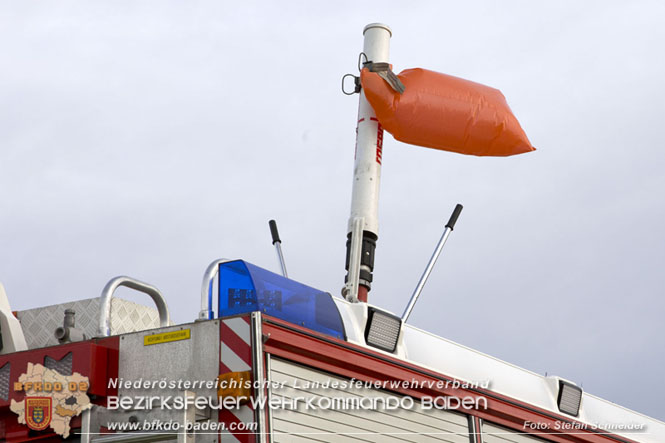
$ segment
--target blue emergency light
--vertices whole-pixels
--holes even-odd
[[[256,266],[242,260],[237,260],[219,264],[218,283],[219,292],[218,301],[219,317],[225,317],[257,311],[318,332],[344,340],[346,339],[344,325],[339,311],[330,294],[313,288]]]

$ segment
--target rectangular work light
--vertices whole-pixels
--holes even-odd
[[[368,307],[368,318],[365,333],[366,344],[388,352],[395,352],[402,324],[401,318],[389,313],[381,311],[372,307]]]
[[[559,383],[559,392],[557,402],[560,411],[573,416],[578,416],[583,392],[581,388],[570,383],[560,380]]]

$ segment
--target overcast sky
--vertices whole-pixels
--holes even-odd
[[[411,324],[542,374],[555,374],[582,384],[586,391],[664,420],[665,204],[664,81],[665,3],[657,1],[445,2],[188,2],[164,1],[0,2],[0,276],[15,310],[98,296],[108,279],[124,273],[154,284],[164,292],[176,322],[192,321],[198,315],[201,278],[207,264],[217,258],[240,258],[279,272],[266,221],[277,219],[290,277],[338,296],[344,279],[344,247],[349,211],[358,96],[346,97],[340,91],[341,75],[355,72],[364,24],[383,21],[392,27],[391,60],[396,71],[419,66],[487,84],[502,91],[538,151],[513,158],[476,158],[405,145],[387,135],[384,143],[379,235],[371,303],[401,314],[456,202],[464,203],[464,211],[410,319]]]

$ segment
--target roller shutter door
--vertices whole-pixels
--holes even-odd
[[[324,400],[324,409],[313,410],[300,403],[296,409],[271,409],[270,423],[274,442],[303,442],[307,441],[344,442],[366,441],[371,442],[436,442],[469,443],[468,419],[466,415],[443,410],[423,410],[417,401],[412,408],[403,408],[388,410],[368,410],[357,408],[326,408],[327,400]],[[378,389],[349,387],[324,389],[311,386],[316,383],[325,383],[331,380],[344,381],[349,379],[273,357],[270,361],[270,378],[272,382],[285,383],[285,387],[271,390],[270,395],[276,398],[325,397],[333,398],[357,398],[361,397],[402,399],[404,397]]]
[[[482,438],[484,443],[524,443],[543,442],[547,441],[527,434],[519,433],[516,431],[494,425],[493,424],[484,422],[482,428],[483,435]]]

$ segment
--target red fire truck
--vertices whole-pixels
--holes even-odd
[[[199,317],[190,323],[172,325],[166,301],[157,287],[129,277],[115,277],[103,289],[100,297],[13,312],[4,289],[0,285],[0,440],[11,442],[42,441],[116,442],[178,441],[183,442],[413,441],[418,442],[665,442],[665,424],[584,392],[580,386],[560,377],[539,375],[419,329],[406,321],[462,209],[457,206],[403,315],[396,315],[368,302],[378,230],[377,211],[384,125],[416,144],[418,134],[401,133],[400,110],[379,109],[382,96],[405,106],[422,78],[434,79],[437,88],[448,88],[482,104],[503,98],[485,87],[418,71],[394,76],[387,59],[391,29],[379,23],[365,27],[361,77],[356,77],[354,91],[360,93],[351,216],[349,220],[346,268],[348,272],[341,298],[288,278],[275,223],[270,225],[282,270],[282,276],[241,260],[216,260],[204,271]],[[117,288],[125,286],[150,296],[157,308],[151,308],[114,297]],[[506,155],[532,150],[518,131],[505,139],[513,151],[490,150],[488,155]],[[489,123],[484,121],[479,132],[462,135],[463,143],[451,150],[464,151],[468,139],[480,143]],[[473,118],[484,118],[481,107],[460,102],[440,115],[450,116],[466,106],[475,109]],[[495,122],[493,141],[504,127],[520,128],[515,122]],[[430,101],[426,119],[437,113],[438,103]],[[422,127],[417,130],[436,137],[436,127]]]
[[[193,323],[165,326],[169,317],[165,301],[154,287],[126,277],[114,279],[99,298],[18,312],[10,318],[3,309],[2,328],[3,350],[21,342],[8,321],[20,322],[28,349],[0,355],[0,438],[9,441],[58,441],[63,437],[50,428],[38,431],[21,422],[12,404],[50,393],[28,392],[25,382],[29,367],[39,365],[66,378],[78,374],[86,378],[89,404],[81,402],[79,414],[69,418],[70,441],[240,441],[244,442],[291,441],[378,441],[516,442],[537,441],[572,442],[657,442],[665,440],[665,424],[583,392],[580,387],[559,377],[538,375],[406,324],[400,317],[366,303],[352,303],[239,260],[214,261],[204,279],[205,312]],[[151,309],[113,297],[113,291],[122,284],[152,295],[159,309]],[[216,312],[207,301],[214,291],[218,295]],[[40,331],[51,331],[49,336],[30,333],[35,323]],[[23,390],[15,389],[18,382],[23,382]]]

